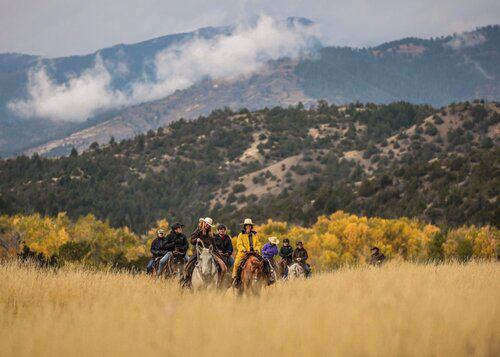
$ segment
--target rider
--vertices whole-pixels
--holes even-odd
[[[247,252],[255,252],[260,254],[261,248],[261,243],[258,236],[256,231],[253,230],[254,224],[250,218],[246,218],[242,224],[243,228],[242,232],[238,234],[237,241],[237,252],[234,263],[232,276],[233,280],[233,286],[236,282],[236,279],[239,267],[242,261],[245,257]]]
[[[293,249],[291,245],[289,244],[289,240],[290,239],[286,238],[283,241],[283,245],[280,250],[279,254],[282,259],[282,261],[284,261],[286,266],[284,268],[285,271],[283,272],[286,277],[288,273],[287,268],[292,263],[293,259],[292,257],[293,253]]]
[[[296,245],[298,247],[294,250],[293,255],[293,260],[301,265],[304,269],[306,273],[306,276],[310,276],[311,272],[311,270],[309,264],[307,264],[308,255],[307,250],[303,247],[303,243],[299,240]]]
[[[188,259],[187,251],[189,246],[188,244],[187,237],[182,233],[184,225],[180,223],[175,223],[171,228],[171,232],[167,235],[166,239],[167,243],[165,245],[168,250],[165,255],[161,258],[158,269],[157,274],[160,275],[165,265],[170,258],[176,252],[183,255],[186,263]]]
[[[214,246],[214,235],[211,229],[214,227],[213,220],[209,217],[204,218],[200,218],[198,226],[196,230],[192,234],[190,238],[191,244],[196,248],[197,243],[202,243],[204,247],[208,249]],[[193,254],[185,266],[183,276],[181,280],[182,286],[186,287],[190,285],[191,277],[193,271],[197,261],[197,254]],[[212,254],[220,267],[224,263],[221,258],[216,254]]]
[[[191,235],[190,239],[192,246],[196,246],[197,242],[202,242],[205,248],[208,248],[213,245],[214,237],[212,230],[214,226],[213,221],[209,216],[205,218],[200,218],[199,223],[197,228]]]
[[[233,247],[231,239],[226,233],[227,229],[225,225],[219,224],[217,228],[218,234],[214,238],[214,245],[215,249],[224,261],[229,269],[234,265],[234,260],[232,256],[233,251]]]
[[[264,259],[266,263],[270,265],[269,268],[273,268],[276,272],[276,267],[274,259],[274,256],[278,255],[278,248],[279,240],[278,238],[273,236],[268,238],[269,242],[264,245],[262,249],[262,256]],[[274,278],[271,274],[271,279],[275,279]]]
[[[146,269],[148,274],[150,274],[153,268],[156,259],[162,257],[168,252],[168,248],[167,241],[165,238],[165,230],[161,228],[157,230],[157,237],[152,241],[151,248],[152,258],[149,262]]]
[[[385,256],[383,253],[381,253],[379,248],[375,246],[371,248],[371,253],[370,264],[376,266],[381,266],[384,261],[386,257]]]

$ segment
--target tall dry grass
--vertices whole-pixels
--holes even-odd
[[[35,356],[146,355],[255,355],[264,356],[275,355],[304,356],[308,355],[451,356],[469,355],[486,356],[500,355],[500,265],[496,263],[473,263],[468,264],[418,265],[407,263],[389,264],[381,268],[353,268],[320,275],[310,280],[281,283],[264,291],[259,298],[240,298],[212,293],[196,294],[180,292],[176,284],[117,272],[96,272],[73,267],[54,272],[23,267],[12,263],[0,266],[0,354],[8,356],[27,355]]]

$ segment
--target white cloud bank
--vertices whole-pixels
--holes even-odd
[[[458,50],[471,47],[474,47],[483,43],[486,42],[486,38],[482,33],[475,31],[470,32],[466,32],[454,35],[452,39],[445,44],[446,47],[449,47],[455,50]]]
[[[57,84],[50,78],[45,69],[38,70],[30,73],[28,87],[29,99],[19,100],[9,103],[9,108],[18,114],[27,117],[40,117],[57,120],[82,121],[104,110],[162,98],[179,89],[187,88],[203,78],[220,78],[233,79],[260,71],[267,61],[287,57],[297,57],[306,53],[315,34],[315,28],[311,26],[304,26],[299,23],[291,26],[267,16],[261,16],[254,26],[239,26],[231,35],[223,35],[210,39],[196,38],[166,49],[158,53],[154,60],[155,80],[147,79],[131,83],[127,91],[119,91],[112,88],[112,75],[107,69],[98,55],[94,66],[77,77],[73,77],[63,84]]]

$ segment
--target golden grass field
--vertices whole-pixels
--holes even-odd
[[[98,356],[121,355],[222,356],[233,355],[282,356],[348,356],[500,356],[500,264],[472,262],[468,264],[420,265],[408,263],[390,263],[381,268],[347,268],[336,272],[319,274],[310,280],[281,283],[265,290],[260,297],[244,298],[213,293],[196,294],[180,291],[176,284],[139,275],[116,272],[98,272],[77,268],[65,268],[55,273],[9,263],[0,266],[0,354],[7,356]]]

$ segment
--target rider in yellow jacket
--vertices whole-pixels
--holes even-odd
[[[250,242],[250,236],[252,240],[253,251],[259,253],[260,255],[261,251],[262,245],[257,234],[253,229],[253,223],[251,219],[248,218],[244,220],[243,227],[243,231],[238,235],[236,244],[237,250],[237,255],[236,253],[233,269],[232,277],[235,278],[240,264],[242,260],[245,257],[245,253],[251,251],[252,249]]]

